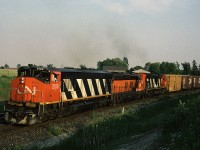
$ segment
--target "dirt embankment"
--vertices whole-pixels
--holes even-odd
[[[138,135],[131,137],[131,139],[127,141],[129,142],[123,144],[116,147],[116,150],[147,150],[151,149],[152,145],[158,140],[161,135],[161,130],[154,130],[149,132],[148,132],[144,134]]]

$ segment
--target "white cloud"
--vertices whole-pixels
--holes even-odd
[[[161,12],[166,10],[174,1],[175,0],[130,0],[131,7],[136,10],[141,11],[146,13],[153,12],[153,13],[156,12]]]
[[[170,8],[170,6],[175,5],[179,4],[177,3],[182,3],[186,1],[187,0],[92,0],[92,1],[101,5],[106,9],[116,13],[123,14],[130,13],[128,12],[136,11],[146,13],[158,13],[163,12]]]
[[[127,6],[124,5],[120,3],[109,3],[106,7],[110,10],[116,12],[120,14],[123,14],[127,12],[128,10],[127,11]]]

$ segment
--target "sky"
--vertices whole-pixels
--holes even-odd
[[[161,62],[165,61],[172,62],[191,62],[195,59],[199,65],[200,61],[200,0],[72,0],[0,0],[0,66],[7,64],[11,67],[15,67],[19,64],[24,65],[30,64],[43,65],[52,64],[57,67],[78,67],[81,65],[96,68],[98,61],[102,61],[108,58],[120,58],[127,57],[131,68],[137,65],[143,66],[148,62]]]

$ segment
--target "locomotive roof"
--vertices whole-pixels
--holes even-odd
[[[45,70],[54,72],[69,73],[91,73],[100,74],[113,75],[115,79],[140,79],[140,78],[137,74],[133,74],[119,73],[113,73],[100,70],[84,70],[80,69],[66,68],[50,68],[44,67],[33,65],[29,65],[27,66],[23,66],[18,69],[19,70],[35,69],[38,70]]]
[[[91,73],[106,74],[112,74],[109,72],[107,72],[99,70],[87,70],[77,69],[73,69],[69,68],[71,69],[65,68],[45,68],[46,70],[59,72],[66,73],[71,73],[69,72],[74,73]]]
[[[72,72],[70,73],[91,73],[106,74],[112,74],[109,72],[98,70],[84,70],[80,69],[66,68],[50,68],[39,66],[34,65],[30,64],[27,66],[23,66],[17,69],[20,70],[34,69],[37,70],[45,70],[55,72],[68,73]]]

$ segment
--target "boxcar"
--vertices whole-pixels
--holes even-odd
[[[193,89],[198,88],[200,87],[200,77],[198,76],[194,76],[190,77],[192,78],[192,88],[195,88]]]
[[[192,76],[187,75],[183,75],[182,78],[182,89],[185,90],[193,88],[192,87],[192,80],[193,80]]]
[[[166,74],[167,80],[168,85],[167,86],[169,92],[181,91],[179,90],[181,90],[181,86],[182,76],[180,75],[176,75]]]

